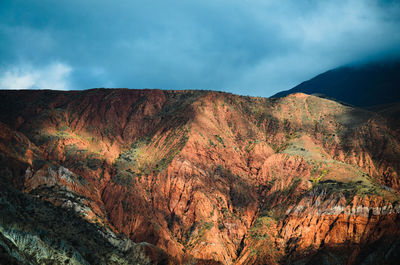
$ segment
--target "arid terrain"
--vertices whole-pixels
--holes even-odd
[[[397,264],[400,256],[400,141],[399,104],[394,103],[371,110],[355,108],[330,100],[300,93],[274,99],[249,97],[211,91],[136,90],[122,89],[93,89],[84,91],[54,91],[48,90],[0,91],[0,258],[5,264],[305,264]]]

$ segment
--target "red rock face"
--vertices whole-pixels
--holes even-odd
[[[138,242],[147,242],[158,246],[181,263],[198,261],[207,264],[273,264],[297,261],[301,264],[331,260],[331,264],[356,264],[362,262],[371,246],[377,246],[371,260],[390,261],[398,249],[399,221],[399,188],[400,146],[396,123],[379,114],[345,106],[333,101],[297,93],[281,99],[271,99],[242,97],[224,93],[200,91],[125,90],[103,90],[76,92],[34,91],[1,91],[2,103],[0,134],[1,163],[5,178],[17,188],[61,207],[72,208],[90,222],[101,224]]]

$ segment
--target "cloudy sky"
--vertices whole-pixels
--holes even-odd
[[[288,89],[324,71],[344,64],[396,57],[400,55],[400,1],[366,0],[278,0],[179,0],[142,1],[136,0],[67,0],[0,0],[0,88],[13,88],[85,89],[99,87],[156,88],[175,89],[209,89],[226,91],[244,95],[269,96],[279,91]]]

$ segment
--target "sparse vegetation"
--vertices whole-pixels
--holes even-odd
[[[258,240],[267,240],[270,238],[268,234],[268,232],[272,222],[274,222],[274,221],[271,217],[267,216],[262,216],[258,217],[253,225],[250,230],[249,233],[251,238]]]
[[[322,190],[326,191],[328,197],[333,194],[343,194],[348,202],[349,204],[356,195],[361,196],[382,196],[382,189],[374,185],[368,184],[362,181],[347,182],[343,182],[332,180],[327,180],[325,181],[320,181],[316,187]]]
[[[218,142],[224,147],[225,147],[224,141],[223,140],[221,136],[219,135],[214,135]]]
[[[311,177],[312,182],[312,186],[314,187],[319,184],[320,180],[329,173],[329,171],[325,169],[324,171],[323,169],[321,173],[319,173],[321,174],[314,177]]]
[[[218,146],[210,139],[209,140],[209,145],[215,148]]]
[[[259,142],[259,140],[250,141],[252,140],[250,140],[246,146],[245,149],[246,152],[250,152],[251,151],[255,148],[256,144],[260,143]]]
[[[189,128],[185,127],[178,127],[173,130],[168,132],[165,139],[161,140],[161,137],[153,138],[148,136],[139,139],[131,145],[131,148],[121,154],[116,160],[114,164],[117,173],[114,181],[119,184],[124,185],[131,185],[135,178],[142,175],[156,174],[162,172],[172,161],[179,153],[185,145],[188,139]]]
[[[87,167],[91,169],[92,170],[96,170],[102,166],[103,162],[103,161],[97,158],[90,157],[92,158],[88,158],[86,164],[87,162]]]

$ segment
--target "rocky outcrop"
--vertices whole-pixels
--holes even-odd
[[[386,257],[390,261],[390,249],[398,244],[398,239],[400,231],[399,221],[400,205],[385,201],[382,197],[360,197],[356,196],[351,199],[345,197],[339,193],[335,193],[328,196],[325,190],[315,189],[307,195],[295,206],[288,209],[286,218],[280,225],[280,234],[287,243],[286,250],[295,259],[299,256],[310,256],[323,250],[332,251],[336,249],[346,249],[340,260],[345,260],[347,264],[358,263],[366,258],[362,254],[363,247],[375,245],[379,245],[378,242],[384,239],[387,250],[380,254]],[[386,259],[379,261],[383,263],[388,261]]]
[[[144,243],[136,244],[125,237],[117,236],[108,228],[97,224],[91,224],[83,220],[75,211],[54,206],[38,199],[27,196],[14,189],[1,184],[0,193],[0,259],[2,263],[7,261],[7,264],[167,264],[175,261],[158,248],[150,244]]]

